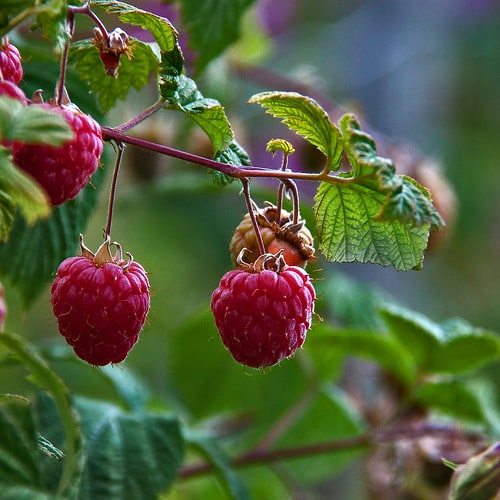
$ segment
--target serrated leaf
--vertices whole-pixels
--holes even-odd
[[[98,6],[102,8],[109,14],[117,14],[121,21],[139,27],[150,32],[155,39],[161,51],[165,52],[173,50],[177,40],[178,35],[176,30],[169,20],[151,12],[143,10],[133,5],[113,0],[92,0],[92,6]]]
[[[273,139],[268,141],[266,145],[266,151],[274,155],[278,151],[280,151],[287,155],[293,154],[295,152],[295,148],[293,146],[289,141],[282,139]]]
[[[0,488],[1,492],[7,486],[18,486],[31,487],[35,489],[42,489],[42,479],[38,461],[37,435],[31,406],[23,401],[10,398],[7,402],[3,397],[0,401]]]
[[[412,358],[394,339],[384,334],[368,330],[358,329],[337,329],[323,323],[314,327],[314,332],[308,337],[307,349],[314,358],[316,351],[320,353],[323,351],[343,357],[350,356],[360,357],[374,361],[383,368],[397,377],[401,382],[410,385],[414,382],[417,374],[416,367]]]
[[[294,92],[262,92],[251,97],[248,103],[257,103],[266,108],[266,112],[275,117],[280,118],[285,125],[315,146],[327,157],[327,170],[337,170],[340,166],[343,150],[340,132],[330,120],[327,114],[317,102],[310,98]]]
[[[78,418],[71,403],[68,389],[59,377],[39,354],[32,345],[23,338],[6,332],[0,336],[0,341],[10,352],[30,373],[30,380],[40,388],[50,393],[54,397],[65,434],[64,445],[64,452],[66,456],[63,467],[62,475],[59,482],[59,493],[63,494],[73,491],[78,487],[81,469],[82,451],[82,437]]]
[[[245,11],[256,0],[206,0],[201,2],[197,0],[180,0],[182,24],[187,28],[190,47],[197,52],[196,65],[197,72],[201,72],[209,62],[218,56],[233,42],[238,38],[240,33],[241,19]]]
[[[214,160],[231,165],[238,166],[248,166],[252,164],[246,152],[234,139],[224,150],[217,152],[214,157]],[[210,172],[215,183],[221,185],[225,185],[234,182],[235,178],[226,175],[216,170],[211,169]]]
[[[33,179],[18,168],[12,163],[9,151],[0,146],[0,241],[6,242],[15,216],[16,209],[19,209],[28,225],[32,224],[37,220],[47,217],[50,212],[50,207],[46,195],[39,186]]]
[[[21,141],[27,143],[43,143],[58,146],[72,139],[74,134],[71,128],[62,116],[58,113],[36,105],[28,106],[24,106],[16,100],[4,96],[0,96],[0,136],[7,141]]]
[[[95,205],[97,197],[97,189],[100,185],[104,176],[104,170],[99,168],[92,178],[92,183],[87,186],[77,198],[53,209],[51,215],[47,219],[41,220],[30,226],[19,215],[15,219],[10,234],[9,241],[5,243],[0,243],[0,273],[4,279],[8,278],[20,293],[25,307],[29,306],[51,279],[59,264],[67,257],[74,255],[78,246],[79,234],[83,232],[87,221]]]
[[[427,225],[434,229],[443,226],[444,222],[433,205],[428,190],[411,178],[407,176],[396,175],[396,168],[391,160],[377,155],[375,142],[371,136],[361,130],[359,122],[353,114],[346,114],[341,118],[340,122],[346,154],[352,167],[352,173],[351,178],[369,189],[385,194],[386,198],[381,204],[379,213],[375,216],[376,220],[385,221],[397,220],[406,224],[421,226]]]
[[[118,100],[125,100],[131,88],[140,89],[148,84],[150,75],[158,70],[159,62],[157,57],[152,50],[150,46],[135,39],[131,39],[130,47],[133,55],[130,60],[122,55],[118,76],[114,78],[106,75],[101,62],[98,51],[89,40],[79,41],[72,45],[70,53],[70,64],[74,65],[79,77],[89,85],[90,91],[96,94],[102,110],[106,112],[113,108]]]
[[[184,440],[181,434],[179,422],[175,417],[163,413],[141,412],[127,412],[112,404],[87,399],[77,398],[76,405],[82,419],[82,424],[87,440],[87,454],[83,474],[82,485],[79,494],[80,499],[108,498],[156,500],[159,494],[165,491],[177,476],[177,469],[182,462],[184,455]]]
[[[385,201],[384,194],[363,185],[348,181],[334,184],[321,182],[314,199],[315,223],[321,251],[330,262],[353,262],[370,263],[393,267],[398,270],[409,270],[421,266],[429,232],[428,226],[407,225],[397,221],[379,221],[375,220]]]
[[[232,466],[229,459],[214,439],[208,436],[193,432],[187,432],[186,438],[190,445],[200,452],[209,463],[213,465],[220,481],[230,497],[236,500],[250,500],[250,495],[247,487],[240,477],[236,472]]]

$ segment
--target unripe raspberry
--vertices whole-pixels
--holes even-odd
[[[23,79],[23,71],[20,53],[16,47],[8,42],[8,40],[4,39],[0,47],[0,79],[12,82],[17,85]]]
[[[222,278],[219,285],[212,295],[211,306],[217,328],[224,344],[237,362],[256,368],[272,366],[291,356],[304,344],[306,333],[310,328],[314,309],[315,291],[309,276],[303,268],[285,265],[282,269],[274,270],[261,267],[258,260],[255,266],[248,266],[228,272]],[[267,259],[268,254],[262,258]]]
[[[93,365],[99,366],[123,361],[136,342],[146,319],[150,304],[149,281],[146,273],[140,264],[122,259],[120,246],[115,257],[110,256],[109,237],[94,255],[82,244],[83,255],[66,259],[60,265],[51,288],[51,298],[53,310],[58,322],[59,331],[80,358]]]
[[[286,263],[291,266],[305,267],[308,261],[314,257],[314,241],[312,235],[301,219],[297,224],[293,224],[291,214],[285,210],[282,210],[278,221],[277,207],[269,203],[265,208],[256,210],[255,215],[266,251],[273,254],[282,248],[286,251],[282,254]],[[233,263],[235,264],[240,253],[245,247],[248,251],[247,258],[249,262],[255,261],[259,256],[257,239],[250,216],[248,212],[234,231],[230,244],[230,251]]]
[[[73,139],[57,147],[44,144],[34,144],[14,143],[12,148],[14,162],[38,181],[47,193],[53,206],[57,206],[74,197],[88,184],[90,177],[97,169],[103,149],[103,143],[100,126],[93,118],[69,106],[53,106],[46,103],[32,104],[60,113],[71,127],[74,133]]]

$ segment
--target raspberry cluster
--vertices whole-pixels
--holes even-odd
[[[59,331],[80,358],[93,365],[99,366],[123,361],[137,341],[146,319],[150,304],[149,282],[146,272],[138,262],[122,260],[119,246],[116,257],[111,257],[108,238],[95,255],[82,245],[82,255],[68,258],[61,263],[51,289],[51,298],[53,310],[58,322]]]

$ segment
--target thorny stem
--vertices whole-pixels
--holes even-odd
[[[256,237],[259,250],[259,255],[262,255],[266,253],[266,249],[261,234],[259,225],[256,218],[254,208],[254,204],[251,198],[250,193],[250,182],[248,178],[244,177],[241,181],[243,185],[243,191],[248,211],[252,224]]]
[[[105,238],[110,236],[112,224],[114,206],[118,177],[122,158],[125,147],[121,142],[116,144],[118,149],[114,167],[111,185],[110,192],[108,209],[106,229],[105,230]]]

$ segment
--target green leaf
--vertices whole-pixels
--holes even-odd
[[[158,44],[160,51],[165,52],[173,50],[176,43],[178,35],[176,30],[169,20],[165,18],[148,11],[143,10],[135,6],[126,3],[113,0],[92,0],[92,6],[98,6],[104,9],[107,14],[117,14],[120,20],[131,25],[138,26],[145,30],[149,31]]]
[[[186,433],[186,438],[189,444],[202,454],[207,461],[214,466],[216,472],[219,479],[230,498],[237,500],[250,500],[250,495],[247,487],[240,477],[235,471],[232,466],[229,459],[224,452],[218,445],[214,438],[199,433],[191,432]]]
[[[67,27],[67,14],[68,0],[49,0],[41,5],[35,10],[36,16],[36,23],[42,30],[45,37],[51,40],[55,41],[55,50],[60,53],[62,51],[65,44],[70,38]]]
[[[315,359],[316,353],[325,352],[335,354],[343,357],[356,356],[374,361],[383,368],[397,377],[400,381],[410,385],[414,383],[416,376],[416,368],[410,354],[406,352],[398,342],[389,336],[374,331],[358,329],[337,329],[323,323],[315,326],[308,338],[307,349]]]
[[[98,51],[88,39],[72,44],[70,54],[70,64],[74,66],[81,80],[86,81],[91,92],[96,94],[100,105],[103,111],[107,112],[115,106],[118,100],[125,100],[131,88],[140,89],[148,84],[151,73],[158,71],[159,61],[150,46],[135,39],[131,39],[132,56],[130,60],[122,56],[118,76],[114,78],[106,74],[103,68]]]
[[[104,177],[104,169],[100,169],[93,175],[92,182],[82,192],[77,199],[71,200],[60,206],[53,209],[50,218],[38,221],[30,227],[19,215],[15,218],[8,242],[0,244],[0,273],[4,278],[8,278],[20,293],[25,307],[29,306],[51,279],[61,261],[75,253],[79,243],[79,234],[83,232],[88,219],[96,203],[97,191]]]
[[[247,166],[252,164],[246,152],[234,139],[225,149],[215,153],[214,160],[231,165],[238,166]],[[216,170],[211,169],[210,172],[215,183],[221,185],[225,185],[234,182],[235,178],[226,175]]]
[[[398,270],[409,270],[421,266],[430,228],[426,225],[418,226],[405,224],[397,220],[391,221],[377,221],[376,219],[386,199],[385,194],[358,183],[350,178],[340,177],[338,183],[321,182],[316,193],[314,206],[316,227],[321,251],[330,262],[353,262],[370,263],[393,267]]]
[[[154,500],[171,485],[177,475],[177,470],[184,458],[184,442],[177,419],[169,414],[146,412],[125,412],[119,407],[108,403],[78,398],[75,403],[81,416],[87,444],[86,449],[87,453],[79,498],[84,499],[107,498],[118,498],[122,500],[149,499]]]
[[[217,100],[206,98],[202,98],[183,105],[181,103],[181,109],[196,123],[203,129],[209,138],[216,152],[220,152],[227,148],[233,140],[233,132],[230,125],[223,108]]]
[[[396,175],[394,165],[392,161],[377,155],[375,142],[371,136],[361,130],[359,122],[353,114],[345,114],[340,121],[346,154],[352,167],[352,173],[349,177],[365,187],[385,195],[386,199],[381,203],[380,212],[375,216],[376,220],[385,221],[397,220],[401,222],[421,226],[427,225],[434,229],[444,226],[444,222],[434,207],[428,190],[409,177]]]
[[[24,106],[16,100],[4,96],[0,96],[0,135],[4,140],[11,141],[21,141],[27,143],[43,143],[58,146],[72,139],[74,134],[71,128],[62,116],[58,113],[36,105],[28,106]]]
[[[82,455],[82,437],[78,418],[71,403],[68,389],[47,363],[27,341],[21,337],[4,332],[0,337],[0,343],[7,347],[11,354],[30,372],[30,380],[40,388],[49,392],[55,400],[65,434],[63,451],[65,455],[62,474],[59,484],[59,494],[68,493],[77,489],[80,478]]]
[[[444,340],[444,336],[442,330],[439,325],[422,314],[410,310],[394,304],[386,304],[380,309],[380,313],[384,322],[389,330],[390,335],[399,342],[402,347],[412,356],[419,370],[426,372],[431,367],[433,352],[438,350]]]
[[[4,148],[0,146],[0,241],[7,241],[14,220],[16,208],[19,208],[28,225],[32,224],[37,220],[47,217],[50,212],[50,207],[45,194],[36,182],[29,176],[14,165],[11,160],[10,152]]]
[[[315,100],[294,92],[262,92],[251,97],[248,103],[257,103],[266,108],[268,113],[275,117],[280,118],[286,126],[304,138],[319,149],[327,157],[327,170],[337,170],[340,166],[343,150],[340,132],[330,120],[327,114]]]
[[[496,333],[473,327],[463,320],[454,319],[438,324],[423,315],[393,304],[382,307],[381,314],[392,336],[397,339],[414,358],[420,371],[427,373],[448,373],[455,374],[470,371],[496,359],[500,359],[500,337]]]
[[[209,62],[218,56],[232,43],[240,36],[241,19],[245,11],[256,0],[180,0],[181,14],[182,23],[188,31],[190,47],[197,52],[196,67],[197,71],[201,72]]]
[[[7,402],[3,396],[0,402],[0,488],[2,492],[6,486],[29,487],[36,489],[42,489],[42,479],[38,461],[37,435],[31,406],[22,399],[18,399],[9,396]]]
[[[413,400],[427,407],[432,408],[450,416],[477,423],[484,423],[484,415],[481,402],[476,393],[472,390],[461,380],[448,380],[444,381],[428,382],[421,385],[413,395]]]
[[[392,161],[378,156],[373,138],[361,130],[359,124],[353,115],[345,115],[341,120],[344,149],[352,168],[349,172],[330,177],[319,185],[315,198],[314,210],[320,248],[328,260],[339,262],[352,262],[373,263],[393,267],[398,270],[420,269],[430,230],[445,225],[433,205],[428,191],[411,178],[397,175]]]
[[[282,139],[273,139],[267,142],[266,151],[274,155],[278,151],[284,152],[282,154],[289,155],[295,153],[295,149],[289,141]]]

